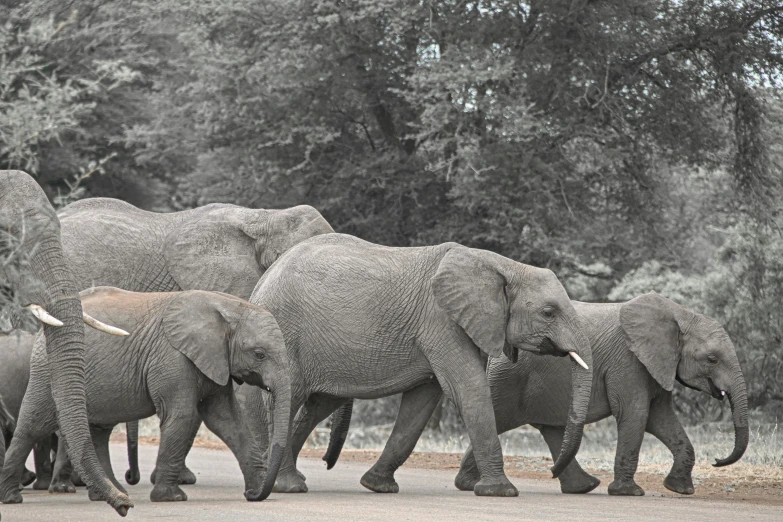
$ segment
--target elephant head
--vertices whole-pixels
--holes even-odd
[[[573,357],[572,378],[572,400],[570,405],[565,436],[560,454],[552,469],[556,478],[578,452],[592,388],[592,353],[589,341],[582,331],[580,320],[565,290],[552,271],[518,263],[488,251],[455,246],[444,256],[432,281],[432,287],[438,304],[465,332],[480,349],[490,356],[499,357],[505,354],[512,362],[516,362],[519,349],[541,354],[564,356],[569,354]]]
[[[25,306],[44,322],[44,332],[52,384],[52,393],[58,414],[61,431],[68,443],[70,455],[75,466],[87,483],[100,498],[105,498],[123,517],[133,505],[129,498],[108,481],[94,451],[89,432],[84,384],[84,316],[75,280],[65,260],[61,242],[59,221],[43,190],[29,175],[20,171],[0,171],[0,254],[4,296],[19,305]]]
[[[228,293],[245,299],[249,298],[257,281],[275,260],[291,247],[310,237],[334,232],[331,226],[315,208],[305,205],[279,210],[263,210],[249,209],[228,205],[209,205],[196,210],[193,219],[188,219],[170,233],[163,245],[163,255],[166,266],[180,289],[206,289]]]
[[[245,493],[246,499],[256,501],[267,499],[272,490],[282,461],[282,454],[288,439],[290,417],[291,388],[289,363],[282,333],[275,319],[267,310],[227,294],[198,291],[191,291],[178,296],[169,303],[164,311],[162,324],[166,336],[171,345],[189,358],[206,377],[220,386],[228,385],[231,379],[241,384],[245,382],[263,388],[273,395],[273,437],[266,476],[260,490],[250,490]]]
[[[654,379],[667,391],[672,391],[675,379],[685,386],[707,393],[719,400],[728,396],[732,410],[735,433],[735,443],[733,451],[727,458],[716,460],[715,466],[723,466],[732,464],[740,459],[747,447],[749,434],[746,385],[734,345],[721,325],[715,320],[693,312],[655,293],[648,293],[625,303],[620,310],[620,324],[630,343],[630,348],[648,370]]]

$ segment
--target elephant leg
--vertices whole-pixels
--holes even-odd
[[[92,439],[98,459],[104,471],[106,476],[114,485],[118,489],[126,495],[127,492],[114,475],[109,451],[109,442],[113,426],[103,426],[91,425],[90,430]],[[93,501],[101,501],[106,500],[96,493],[91,489],[89,489],[89,498]]]
[[[673,408],[671,392],[663,392],[663,395],[657,397],[651,405],[649,417],[647,421],[646,431],[660,440],[673,454],[674,462],[670,472],[664,480],[664,484],[667,489],[682,494],[689,495],[695,493],[691,474],[695,463],[695,454],[694,449]]]
[[[181,406],[161,416],[162,411],[158,407],[158,414],[161,418],[161,433],[160,446],[157,458],[155,484],[150,494],[151,502],[186,501],[188,496],[179,486],[179,475],[185,464],[185,458],[192,445],[201,423],[197,410],[197,404],[188,405],[180,401],[172,401]]]
[[[595,489],[600,483],[600,479],[589,474],[583,470],[575,457],[564,470],[559,477],[561,489],[562,493],[576,494],[587,493]],[[541,426],[535,426],[538,428],[545,440],[554,460],[556,460],[560,452],[565,431],[565,426],[552,426],[545,425]]]
[[[468,431],[481,478],[474,487],[474,494],[481,496],[518,496],[518,490],[508,479],[504,472],[504,464],[489,387],[482,360],[477,349],[469,350],[465,346],[434,351],[428,355],[438,381],[457,406]]]
[[[306,493],[308,489],[303,478],[297,473],[293,451],[292,444],[288,444],[284,450],[284,454],[283,458],[273,491],[279,493]],[[292,427],[296,417],[296,414],[301,406],[306,402],[305,398],[296,395],[291,402],[291,416],[290,421]]]
[[[516,398],[499,401],[493,401],[493,405],[495,416],[497,433],[500,434],[520,426],[524,423],[524,414],[520,407],[520,400]],[[478,466],[473,451],[472,445],[469,445],[462,459],[459,471],[455,479],[455,486],[462,491],[474,491],[475,485],[479,482],[481,478]]]
[[[33,485],[33,490],[48,490],[51,483],[53,469],[51,459],[51,437],[47,437],[35,445],[34,450],[35,477],[36,479]]]
[[[64,438],[59,436],[55,461],[53,471],[53,475],[49,489],[49,493],[76,493],[76,487],[72,480],[73,476],[74,470],[69,458]]]
[[[217,394],[204,400],[199,403],[198,410],[206,426],[220,438],[229,448],[237,459],[245,481],[245,490],[257,490],[261,488],[266,471],[266,467],[262,451],[258,447],[245,422],[239,405],[232,391]]]
[[[338,398],[315,394],[308,399],[299,411],[294,421],[291,442],[293,457],[296,464],[299,454],[307,439],[318,424],[348,401],[343,398]],[[305,480],[304,475],[297,470],[297,473]]]
[[[19,503],[23,501],[19,489],[27,458],[37,442],[56,429],[57,425],[52,403],[51,415],[42,414],[38,423],[20,423],[17,427],[10,445],[6,453],[0,482],[0,502],[7,503]],[[23,409],[20,418],[25,414]]]
[[[616,415],[618,438],[614,469],[614,480],[608,487],[608,493],[612,495],[633,496],[644,496],[644,490],[634,482],[634,477],[638,464],[639,454],[647,422],[649,408],[649,404],[636,407],[630,405],[624,410],[620,410],[620,416]]]
[[[378,461],[361,478],[361,485],[372,491],[382,493],[397,493],[400,489],[394,478],[394,473],[409,457],[443,395],[441,387],[437,382],[422,385],[403,393],[397,417],[392,432]]]

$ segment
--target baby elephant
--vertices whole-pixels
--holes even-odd
[[[610,304],[574,303],[593,348],[593,385],[587,420],[589,424],[612,415],[617,419],[618,437],[613,481],[608,488],[609,495],[643,495],[645,491],[634,482],[640,449],[645,431],[657,437],[673,453],[674,464],[664,482],[665,488],[678,493],[691,495],[694,491],[691,474],[695,459],[693,448],[673,409],[672,390],[675,379],[685,386],[707,393],[720,400],[727,396],[731,404],[735,429],[735,447],[730,456],[716,462],[715,466],[729,465],[740,459],[747,447],[749,435],[746,386],[734,347],[724,329],[714,320],[693,312],[653,292],[624,303]],[[568,410],[570,385],[570,365],[565,360],[520,353],[518,364],[499,358],[490,358],[487,369],[498,433],[504,432],[529,423],[540,430],[553,456],[559,455]],[[599,479],[587,474],[574,459],[559,478],[563,493],[587,493],[599,485]],[[479,477],[471,447],[464,456],[455,483],[460,490],[472,490]]]
[[[288,435],[288,416],[291,389],[288,361],[282,334],[273,316],[264,309],[228,294],[200,291],[164,293],[134,293],[104,286],[81,293],[84,310],[131,333],[128,337],[109,337],[89,330],[85,332],[86,388],[88,409],[93,439],[101,465],[114,485],[122,490],[111,469],[108,447],[110,431],[116,424],[145,418],[157,413],[161,420],[161,440],[157,463],[157,479],[151,494],[151,501],[182,501],[188,498],[178,485],[178,477],[201,421],[227,444],[237,458],[245,480],[245,497],[249,500],[264,500],[272,490]],[[35,442],[57,430],[56,410],[52,397],[49,371],[43,338],[38,337],[32,354],[30,382],[21,407],[18,424],[0,480],[0,500],[5,503],[22,502],[18,488],[21,465]],[[234,394],[232,380],[261,387],[271,393],[275,409],[282,408],[286,422],[275,422],[268,469]],[[51,491],[58,491],[57,468]]]

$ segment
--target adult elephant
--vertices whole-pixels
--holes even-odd
[[[76,467],[89,485],[99,492],[120,515],[124,516],[133,505],[129,497],[118,490],[106,477],[99,463],[92,445],[88,426],[84,387],[84,316],[78,293],[78,286],[63,251],[60,232],[60,223],[54,210],[40,186],[26,173],[19,171],[0,171],[0,250],[5,261],[0,269],[3,282],[3,293],[8,301],[26,306],[44,322],[43,332],[51,375],[52,392],[61,431],[68,443],[69,451]],[[15,439],[7,453],[7,460],[11,460],[17,444]],[[14,312],[12,326],[21,318]]]
[[[248,298],[261,275],[281,254],[297,243],[314,236],[333,232],[332,228],[316,209],[305,205],[279,210],[251,209],[228,204],[212,204],[186,211],[167,213],[148,212],[122,201],[108,198],[93,198],[75,202],[60,211],[65,258],[73,269],[79,290],[97,286],[110,286],[137,292],[160,292],[184,290],[203,290],[224,292],[244,299]],[[138,425],[128,424],[129,468],[125,478],[131,485],[139,482],[137,449]],[[196,479],[191,470],[184,468],[181,477],[182,484],[193,484]]]
[[[226,294],[200,291],[153,293],[128,292],[114,288],[100,287],[82,292],[84,307],[96,316],[121,326],[133,334],[121,339],[89,333],[86,345],[86,390],[90,421],[99,458],[110,480],[121,489],[112,472],[108,451],[111,430],[118,423],[158,414],[161,420],[161,441],[158,459],[158,479],[150,495],[152,501],[182,501],[188,498],[178,485],[179,474],[202,419],[233,450],[245,478],[245,497],[251,501],[265,500],[271,492],[280,463],[279,453],[271,453],[268,471],[263,464],[262,451],[244,420],[245,414],[236,400],[232,381],[246,382],[268,392],[280,412],[274,415],[274,444],[284,448],[288,438],[290,401],[289,366],[282,334],[273,316],[267,311],[246,301]],[[32,426],[32,431],[16,435],[24,441],[38,440],[57,429],[45,356],[38,341],[32,353],[30,382],[22,406],[19,425]],[[4,472],[0,481],[0,501],[13,502],[22,497],[18,490],[19,470],[26,454],[18,451],[16,459]],[[59,450],[53,485],[64,462]],[[37,420],[34,424],[25,422],[29,416]],[[95,498],[95,492],[90,488],[90,499]]]
[[[653,292],[619,304],[574,303],[592,343],[594,367],[593,391],[586,422],[591,423],[612,415],[617,419],[618,435],[613,481],[607,489],[610,495],[644,495],[644,490],[634,482],[640,449],[645,431],[657,437],[673,453],[674,463],[663,483],[668,490],[683,494],[692,494],[694,490],[691,474],[695,459],[693,447],[673,408],[672,391],[675,379],[686,386],[706,393],[719,400],[728,397],[732,408],[735,431],[735,447],[729,457],[715,461],[715,466],[729,465],[740,459],[747,447],[749,435],[746,384],[733,344],[720,324]],[[497,429],[501,433],[525,424],[531,424],[540,430],[554,457],[559,451],[563,438],[568,399],[567,390],[570,378],[567,365],[557,360],[531,357],[525,353],[515,366],[500,358],[490,358],[488,369]],[[561,490],[565,493],[585,493],[597,487],[600,480],[586,473],[574,459],[560,476]],[[465,455],[455,483],[459,489],[468,490],[481,478],[473,452],[470,448]],[[555,385],[543,390],[537,383],[545,378]]]
[[[578,450],[592,382],[590,345],[579,326],[577,315],[564,288],[551,271],[517,263],[494,253],[450,243],[430,247],[396,248],[375,245],[351,236],[332,234],[304,241],[284,254],[261,278],[250,300],[271,311],[282,328],[292,368],[292,416],[304,402],[320,401],[325,416],[349,398],[372,399],[403,392],[402,403],[391,438],[397,441],[403,431],[407,432],[400,455],[410,453],[444,391],[456,402],[475,448],[481,476],[474,489],[476,495],[517,496],[517,490],[506,477],[481,352],[516,360],[520,349],[542,354],[572,355],[585,366],[573,363],[573,396],[570,402],[566,440],[552,472],[558,476]],[[275,491],[306,492],[303,478],[296,472],[293,447],[298,451],[302,441],[293,439],[286,452]],[[362,484],[376,491],[392,491],[397,484],[383,477],[377,465],[362,478]],[[404,461],[385,453],[380,465],[394,470]],[[307,434],[324,416],[312,416],[300,432]],[[251,405],[261,404],[260,396],[251,388],[247,403]]]

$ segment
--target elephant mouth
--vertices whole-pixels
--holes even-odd
[[[714,383],[711,378],[707,377],[707,381],[709,389],[708,393],[714,398],[721,401],[725,398],[726,392],[717,387]],[[688,388],[701,392],[705,392],[706,391],[686,383],[680,376],[678,372],[675,375],[676,380],[682,385]]]
[[[710,393],[712,397],[721,401],[725,398],[726,392],[717,387],[714,383],[711,378],[707,378],[708,383],[710,388]]]
[[[232,375],[231,377],[234,382],[238,385],[244,385],[244,381],[241,379],[237,377]]]

